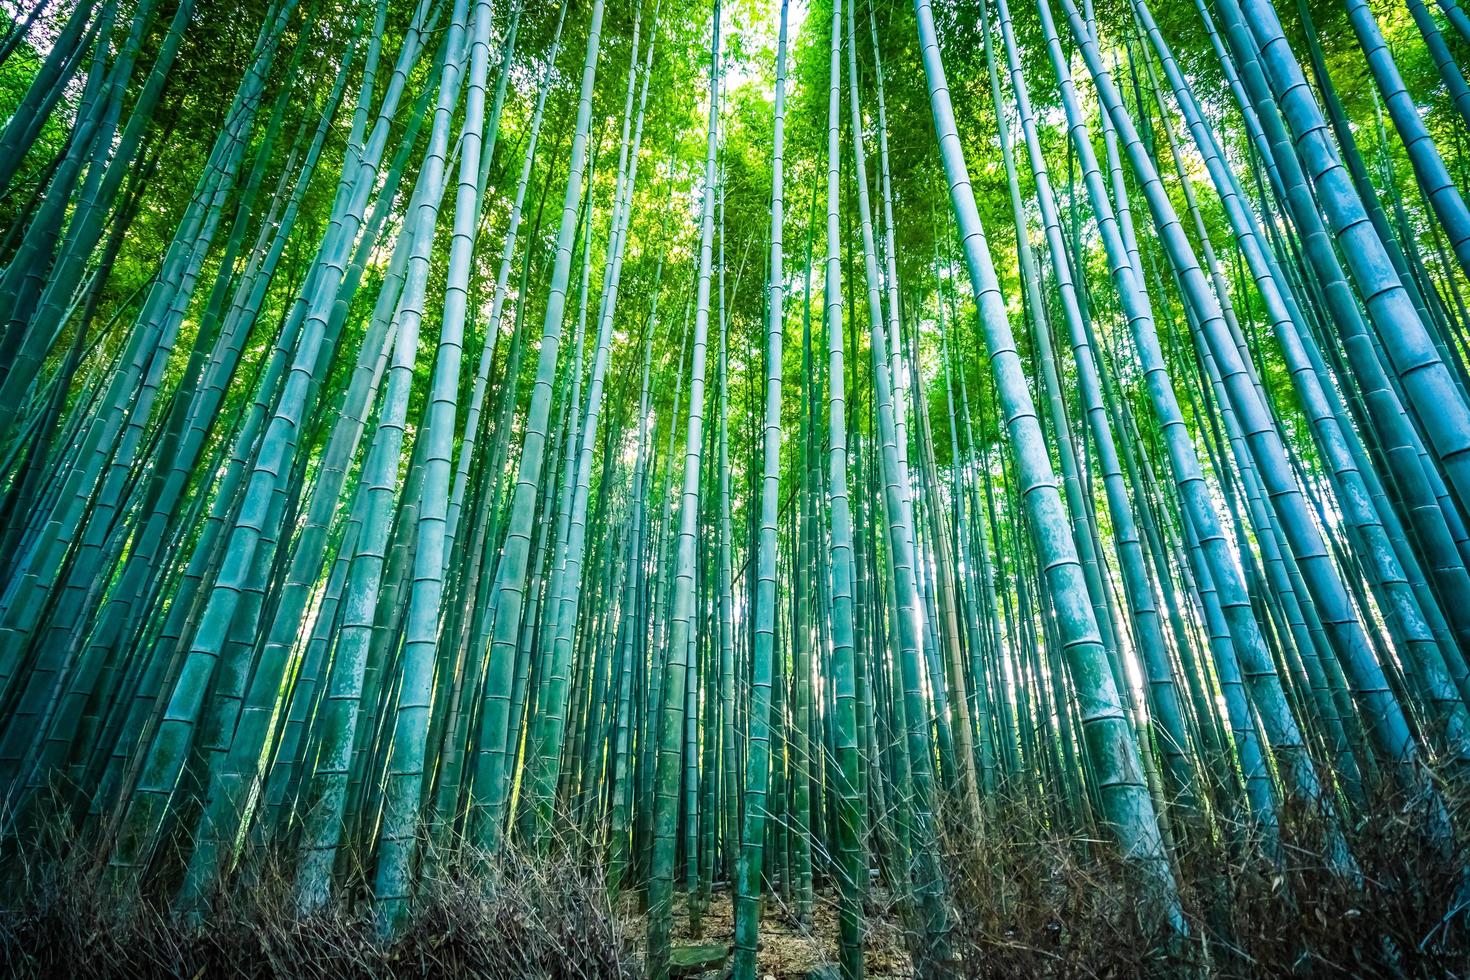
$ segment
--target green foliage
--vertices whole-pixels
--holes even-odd
[[[1080,1],[467,0],[56,0],[9,13],[0,56],[0,857],[48,854],[75,839],[79,896],[110,887],[143,924],[113,927],[71,905],[64,928],[93,932],[112,963],[173,948],[178,969],[222,964],[233,948],[317,950],[251,901],[269,895],[328,926],[348,973],[432,961],[435,942],[482,969],[523,939],[513,876],[565,873],[648,915],[645,967],[663,976],[674,940],[723,929],[741,980],[764,969],[777,916],[816,930],[850,980],[878,968],[872,937],[896,925],[923,974],[1149,969],[1163,961],[1208,974],[1314,956],[1373,969],[1461,950],[1448,886],[1413,892],[1421,851],[1461,871],[1470,740],[1470,80],[1470,19],[1456,3]],[[66,963],[33,896],[17,904],[8,934],[50,944],[32,963]],[[625,969],[621,933],[598,918],[588,968]],[[1115,932],[1162,947],[1132,960],[1097,937]],[[1443,945],[1410,952],[1410,932],[1439,915]],[[1326,909],[1361,912],[1341,934],[1321,926]],[[1381,828],[1390,794],[1414,814]],[[549,962],[540,932],[526,962]]]

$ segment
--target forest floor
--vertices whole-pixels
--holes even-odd
[[[764,980],[825,980],[837,977],[839,917],[835,896],[817,892],[809,923],[802,924],[794,910],[777,896],[768,897],[762,919],[757,960],[757,976]],[[865,923],[864,959],[865,975],[871,980],[910,980],[914,975],[896,910],[881,891],[870,895]],[[734,950],[734,915],[732,893],[726,888],[713,893],[702,916],[698,935],[694,935],[680,895],[673,939],[675,948],[710,946]],[[728,975],[728,961],[684,975],[700,980],[709,980]],[[629,906],[628,914],[637,915],[636,907]],[[641,931],[641,918],[634,928]]]
[[[1279,976],[1377,978],[1470,978],[1470,926],[1463,902],[1463,864],[1419,837],[1411,809],[1382,803],[1352,830],[1361,874],[1347,877],[1324,863],[1310,822],[1288,815],[1291,864],[1245,859],[1214,840],[1188,841],[1178,849],[1180,893],[1188,928],[1186,939],[1165,944],[1145,924],[1133,869],[1093,838],[1039,834],[1019,817],[996,818],[993,831],[941,855],[950,895],[947,914],[950,975],[966,980],[1179,977],[1241,980]],[[159,980],[367,980],[483,977],[492,980],[643,980],[647,921],[636,887],[609,898],[606,868],[562,857],[526,854],[512,847],[497,857],[493,888],[485,888],[484,867],[447,861],[424,880],[419,908],[403,936],[384,944],[360,890],[343,888],[343,902],[305,919],[293,913],[291,859],[261,860],[236,872],[243,885],[221,894],[203,927],[178,918],[166,899],[173,883],[160,879],[147,894],[113,889],[96,873],[97,856],[50,840],[46,845],[0,856],[0,977]],[[819,887],[809,921],[802,923],[778,886],[764,903],[756,974],[759,980],[836,980],[840,926],[836,892]],[[680,980],[725,980],[735,937],[732,892],[722,882],[692,930],[685,893],[674,894],[674,956],[698,961],[673,975]],[[865,976],[870,980],[914,980],[900,909],[880,878],[874,877],[864,901]]]

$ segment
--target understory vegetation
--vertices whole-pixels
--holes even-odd
[[[1243,833],[1230,848],[1209,842],[1180,851],[1176,866],[1189,929],[1185,940],[1140,917],[1134,895],[1138,874],[1100,839],[1056,836],[1020,805],[980,841],[947,836],[945,859],[956,920],[953,974],[979,978],[1220,976],[1444,977],[1462,975],[1470,956],[1463,929],[1445,913],[1462,900],[1460,874],[1423,839],[1419,814],[1385,798],[1351,841],[1364,870],[1359,880],[1346,881],[1321,859],[1319,820],[1296,814],[1287,863],[1264,860]],[[366,905],[337,905],[304,918],[290,905],[290,869],[279,854],[259,855],[244,873],[250,885],[220,898],[205,927],[182,922],[163,903],[122,901],[85,866],[97,856],[53,838],[43,856],[25,862],[0,916],[0,971],[17,977],[428,978],[475,976],[548,980],[645,977],[641,893],[610,897],[602,886],[606,866],[509,850],[496,860],[460,847],[427,856],[434,868],[421,887],[418,906],[398,939],[381,942]],[[757,975],[787,980],[834,975],[838,959],[836,895],[818,888],[811,918],[801,921],[792,902],[792,884],[776,878],[764,921]],[[892,980],[915,976],[896,893],[882,884],[865,895],[867,975]],[[734,937],[733,899],[726,888],[713,891],[698,937],[683,923],[675,933],[680,944],[725,947]],[[702,969],[681,976],[719,976],[718,955]],[[488,867],[496,886],[484,888]]]

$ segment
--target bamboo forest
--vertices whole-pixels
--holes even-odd
[[[0,973],[20,977],[486,977],[492,980],[1470,976],[1470,9],[1457,0],[0,0]]]

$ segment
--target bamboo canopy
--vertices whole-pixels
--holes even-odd
[[[359,914],[385,949],[421,931],[440,882],[460,879],[489,901],[514,886],[511,860],[590,873],[608,907],[637,921],[637,969],[663,980],[705,933],[726,944],[735,980],[764,975],[771,934],[801,933],[845,979],[887,975],[877,936],[894,926],[910,976],[1068,975],[1076,952],[1018,960],[1032,912],[1067,933],[1080,896],[1114,902],[1141,959],[1170,974],[1235,976],[1315,961],[1366,975],[1449,975],[1465,965],[1470,781],[1470,20],[1455,0],[1024,0],[242,0],[22,0],[0,28],[0,875],[22,884],[37,862],[71,860],[68,881],[197,934],[278,873],[291,921]],[[1324,909],[1361,919],[1331,947]]]

